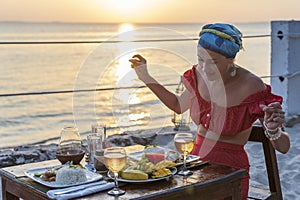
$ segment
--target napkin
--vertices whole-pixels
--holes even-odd
[[[47,196],[52,199],[63,200],[79,197],[91,194],[105,190],[110,189],[114,187],[114,183],[113,182],[99,181],[101,182],[96,182],[82,185],[71,187],[60,189],[49,190],[47,193]]]

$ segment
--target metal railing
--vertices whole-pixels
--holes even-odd
[[[167,42],[196,41],[200,38],[174,38],[172,39],[152,39],[130,40],[106,40],[96,41],[85,40],[79,41],[12,41],[2,42],[0,40],[0,45],[34,45],[51,44],[55,45],[56,44],[89,44],[112,43],[130,43],[153,42]],[[46,91],[24,92],[18,93],[14,93],[0,94],[0,98],[3,97],[24,96],[37,95],[45,95],[54,94],[71,93],[90,92],[110,90],[133,89],[144,88],[148,86],[138,86],[136,87],[114,87],[104,88],[92,89],[70,90],[64,90]],[[287,77],[296,75],[300,74],[299,72],[291,75],[289,74],[275,75],[271,75],[261,76],[261,78],[271,78],[278,77],[282,81]],[[243,38],[254,38],[271,37],[271,34],[261,34],[259,35],[253,35],[243,36]],[[165,84],[162,86],[177,86],[179,83],[171,83],[169,84]],[[290,35],[277,34],[276,37],[283,36],[288,36]],[[295,34],[291,35],[295,37]]]

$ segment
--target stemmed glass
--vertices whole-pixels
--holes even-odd
[[[126,164],[126,153],[125,148],[121,147],[109,147],[104,150],[104,158],[108,169],[112,172],[113,172],[114,176],[115,187],[111,190],[107,192],[109,193],[107,194],[117,196],[125,194],[125,191],[119,189],[118,187],[118,183],[117,179],[118,177],[118,173]]]
[[[174,138],[174,140],[175,146],[178,152],[183,155],[183,169],[180,169],[182,170],[177,173],[180,175],[186,176],[192,174],[192,172],[186,168],[186,159],[187,155],[191,152],[194,146],[194,137],[192,133],[177,133]]]
[[[68,154],[70,154],[73,152],[81,151],[81,138],[78,130],[75,126],[69,125],[71,126],[65,126],[61,131],[59,143],[59,150]]]

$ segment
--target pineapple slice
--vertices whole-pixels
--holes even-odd
[[[161,168],[157,170],[153,172],[152,171],[152,175],[151,177],[155,179],[155,178],[159,178],[167,176],[172,174],[172,173],[169,169],[165,168]]]

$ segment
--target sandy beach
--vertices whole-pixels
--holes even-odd
[[[286,128],[286,130],[289,134],[291,139],[291,147],[288,153],[286,154],[277,153],[277,159],[279,167],[279,172],[280,176],[283,195],[285,200],[291,200],[300,199],[300,184],[299,186],[300,178],[300,137],[297,137],[300,130],[300,124],[296,124],[291,128]],[[251,177],[250,184],[267,186],[268,182],[263,152],[261,144],[253,143],[248,143],[245,147],[248,153],[251,166],[250,175]],[[157,141],[160,143],[169,146],[171,142],[161,141]],[[0,194],[0,199],[2,199],[1,192]],[[157,137],[162,139],[164,137]]]
[[[300,152],[300,139],[299,135],[300,129],[300,124],[296,124],[291,128],[286,128],[286,131],[289,133],[291,141],[291,148],[287,154],[282,154],[277,152],[277,160],[279,169],[279,173],[281,181],[281,185],[283,194],[283,198],[286,200],[293,200],[300,199]],[[251,166],[250,171],[250,177],[251,175],[250,183],[257,185],[268,185],[267,175],[264,161],[264,157],[262,147],[260,144],[248,143],[246,147],[248,153]]]

